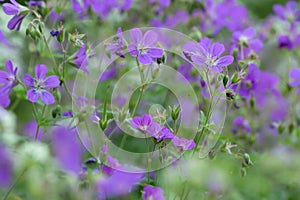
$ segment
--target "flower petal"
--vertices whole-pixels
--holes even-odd
[[[149,50],[148,48],[147,54],[151,56],[153,58],[161,58],[163,54],[163,50],[160,48],[150,48]]]
[[[193,62],[200,66],[205,66],[206,65],[205,61],[202,56],[196,55],[192,55],[191,58]]]
[[[137,43],[141,42],[142,38],[142,32],[139,28],[135,28],[131,30],[130,29],[130,34],[134,44],[138,44]]]
[[[0,97],[0,107],[4,107],[5,108],[9,106],[10,102],[9,95],[8,94],[4,94],[2,93]]]
[[[59,86],[60,82],[59,78],[57,76],[53,75],[54,76],[50,76],[46,78],[44,82],[44,86],[47,88],[54,88]]]
[[[210,50],[210,54],[215,57],[220,57],[223,52],[224,52],[225,48],[223,44],[218,43],[214,43],[211,47]]]
[[[39,94],[36,90],[32,88],[33,89],[28,90],[27,93],[27,97],[29,101],[33,102],[37,102],[38,100]]]
[[[8,79],[8,74],[4,71],[0,71],[0,84],[7,84],[9,82]]]
[[[34,78],[29,74],[25,74],[23,78],[23,81],[25,85],[30,87],[34,87]]]
[[[129,55],[136,56],[138,55],[138,51],[136,45],[134,44],[129,44],[128,48],[128,52],[131,54]]]
[[[149,54],[139,54],[138,57],[138,61],[142,64],[147,65],[152,63],[152,59]]]
[[[51,93],[46,90],[42,90],[41,92],[40,90],[40,97],[43,102],[48,105],[49,104],[53,104],[55,101],[54,97]]]
[[[13,65],[12,61],[10,60],[6,60],[6,68],[8,73],[12,75],[14,74]]]
[[[38,64],[37,66],[36,64],[35,70],[35,74],[37,78],[37,79],[41,80],[45,78],[47,71],[48,71],[46,66],[43,64]]]
[[[143,41],[144,47],[150,47],[157,41],[157,37],[158,37],[156,33],[153,31],[150,30],[148,31],[144,34]]]
[[[223,66],[227,66],[231,64],[232,63],[234,59],[233,56],[227,55],[228,56],[224,56],[219,59],[218,58],[218,62],[217,65],[223,67]]]
[[[8,23],[7,27],[9,28],[7,29],[14,30],[16,27],[16,30],[19,30],[23,19],[25,16],[26,15],[15,15]]]
[[[4,3],[3,6],[3,11],[8,15],[17,15],[19,13],[20,9],[16,6],[12,4],[8,3]]]
[[[254,51],[257,52],[261,50],[262,50],[263,46],[263,44],[259,39],[255,39],[248,42],[250,43],[248,43],[249,47]]]
[[[249,39],[253,38],[256,34],[256,32],[254,28],[250,27],[246,29],[243,31],[243,36],[248,38]]]

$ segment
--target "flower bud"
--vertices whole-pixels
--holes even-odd
[[[99,119],[99,124],[100,128],[104,131],[106,129],[108,122],[106,119],[101,119],[100,121]]]
[[[61,116],[62,109],[60,105],[57,105],[52,111],[52,117],[55,118]]]
[[[173,121],[175,121],[179,118],[180,110],[180,105],[176,106],[173,106],[172,111],[171,109],[171,114]]]
[[[223,78],[223,86],[226,88],[228,81],[229,77],[228,79],[228,75],[225,75]]]
[[[253,164],[253,163],[250,158],[249,154],[245,153],[244,152],[244,156],[243,156],[246,164],[249,166],[252,166]]]
[[[237,72],[235,72],[233,76],[231,78],[231,82],[234,84],[239,82],[239,76]]]

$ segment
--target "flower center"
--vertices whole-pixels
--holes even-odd
[[[40,89],[44,89],[45,88],[44,83],[44,81],[42,80],[36,80],[35,85],[35,87],[39,90]]]

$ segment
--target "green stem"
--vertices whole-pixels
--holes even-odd
[[[35,134],[34,141],[36,141],[38,136],[38,134],[40,127],[40,122],[42,119],[44,115],[45,111],[47,105],[45,103],[42,109],[41,117],[39,118],[37,122],[37,126]]]
[[[13,184],[12,184],[8,190],[5,195],[4,195],[2,200],[7,200],[8,197],[11,192],[21,179],[25,173],[28,169],[28,168],[29,167],[25,168],[17,178]]]

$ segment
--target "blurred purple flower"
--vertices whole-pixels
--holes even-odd
[[[293,49],[294,44],[293,43],[293,42],[288,35],[280,35],[278,38],[278,48],[285,48],[290,50]]]
[[[251,132],[251,128],[247,121],[243,118],[243,117],[240,116],[236,117],[233,121],[233,132],[238,133],[236,132],[242,131],[246,131],[244,132],[249,133]]]
[[[154,60],[152,59],[161,58],[163,54],[163,50],[160,48],[155,47],[154,45],[157,40],[157,34],[154,32],[150,30],[146,32],[143,37],[142,31],[138,28],[133,28],[135,29],[130,30],[131,37],[133,42],[129,44],[128,48],[128,52],[133,56],[137,56],[139,62],[145,65],[151,64]]]
[[[292,68],[289,74],[290,79],[292,79],[292,81],[288,84],[292,87],[299,87],[300,85],[300,68]]]
[[[124,52],[123,54],[123,49],[125,46],[124,39],[122,35],[122,30],[119,26],[117,33],[117,37],[114,39],[114,43],[108,45],[107,47],[108,51],[110,51],[111,54],[115,54],[123,58],[125,57]]]
[[[6,63],[6,71],[4,71],[0,70],[0,94],[7,93],[5,94],[9,94],[11,89],[17,84],[17,78],[16,76],[18,68],[14,68],[13,63],[12,64],[11,60],[7,60]]]
[[[10,102],[10,99],[8,94],[4,93],[0,94],[0,107],[1,107],[5,108],[9,106]]]
[[[254,63],[250,63],[248,67],[248,73],[242,82],[239,90],[239,94],[247,100],[249,101],[253,98],[255,101],[257,108],[264,110],[265,114],[267,107],[272,110],[270,114],[270,118],[275,121],[278,121],[284,118],[286,114],[286,104],[278,88],[279,78],[277,75],[264,71],[260,71],[258,67]],[[275,103],[279,104],[274,108],[274,103]],[[271,101],[274,101],[273,105]]]
[[[283,20],[291,22],[300,21],[300,10],[298,8],[298,3],[295,1],[290,1],[286,3],[285,7],[281,5],[277,4],[273,6],[273,10],[280,19]]]
[[[220,57],[225,50],[224,44],[216,43],[211,44],[211,40],[208,38],[203,38],[199,44],[195,44],[194,42],[189,42],[184,45],[184,53],[187,58],[192,60],[195,63],[201,67],[206,66],[211,70],[216,72],[219,73],[223,71],[222,67],[224,67],[230,65],[233,61],[234,60],[233,56],[228,55]]]
[[[165,200],[163,193],[163,190],[159,187],[154,187],[150,185],[146,185],[148,186],[145,186],[143,192],[142,191],[142,196],[143,200]]]
[[[172,141],[173,145],[184,151],[189,150],[195,147],[195,143],[194,140],[189,140],[185,138],[180,138],[176,136],[172,139]]]
[[[248,24],[249,20],[247,10],[244,6],[237,4],[235,0],[226,0],[218,2],[213,0],[204,0],[203,3],[204,9],[199,10],[195,10],[192,15],[194,17],[200,18],[200,26],[202,31],[210,34],[215,35],[220,32],[223,28],[227,28],[230,31],[237,31],[242,29]]]
[[[9,45],[9,42],[6,38],[2,31],[0,29],[0,42],[4,44]]]
[[[30,1],[29,0],[28,5],[33,6],[42,6],[43,1]]]
[[[73,113],[70,111],[64,111],[66,112],[62,112],[61,116],[64,117],[73,117]]]
[[[81,168],[81,151],[80,144],[78,141],[76,132],[73,130],[68,129],[65,127],[59,126],[61,127],[58,127],[53,130],[51,135],[52,139],[52,146],[54,154],[58,162],[63,169],[71,172],[78,173],[80,172]]]
[[[263,43],[258,39],[255,39],[256,32],[254,28],[250,27],[242,31],[238,31],[233,33],[232,36],[233,48],[238,48],[240,49],[239,54],[239,58],[248,56],[251,51],[255,52],[259,52],[263,47]],[[241,46],[243,46],[244,54],[245,55],[241,55]]]
[[[140,117],[137,117],[137,116],[133,118],[130,122],[131,126],[142,131],[146,131],[149,128],[153,121],[151,115],[145,114]]]
[[[88,57],[86,53],[87,49],[87,46],[84,44],[77,52],[70,57],[70,63],[87,74],[89,74],[89,71],[87,70],[88,62]]]
[[[21,5],[14,0],[10,0],[10,3],[4,3],[3,6],[3,11],[8,15],[14,15],[10,21],[9,21],[7,26],[10,30],[14,30],[15,28],[18,32],[20,28],[23,20],[26,16],[28,12],[28,9],[25,7]]]
[[[30,140],[34,141],[35,139],[35,134],[37,126],[37,125],[36,121],[32,120],[34,121],[27,122],[24,126],[23,130],[23,134],[29,138]],[[43,130],[41,129],[40,128],[37,136],[37,139],[36,140],[38,141],[46,139],[43,136]]]
[[[13,175],[13,165],[11,157],[8,153],[4,146],[1,143],[0,145],[0,181],[0,188],[5,188],[9,186],[12,181]]]
[[[33,102],[37,102],[39,97],[40,97],[42,101],[46,104],[53,104],[55,101],[54,96],[48,91],[45,89],[55,88],[59,86],[60,82],[59,78],[58,77],[54,75],[46,77],[46,75],[47,71],[48,71],[46,66],[42,64],[38,64],[35,68],[35,76],[37,77],[33,78],[30,74],[25,74],[23,80],[25,85],[31,87],[33,87],[27,91],[27,96],[29,101]]]
[[[54,22],[58,20],[60,21],[64,20],[65,16],[65,12],[62,12],[58,13],[54,10],[53,9],[50,13],[50,19]]]

